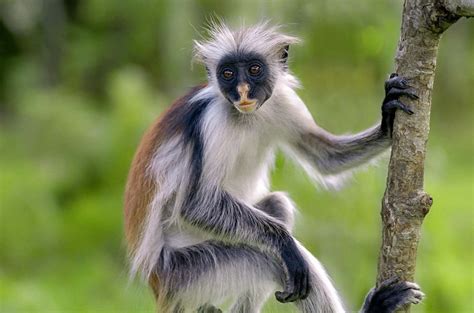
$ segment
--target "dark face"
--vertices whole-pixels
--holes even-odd
[[[236,109],[243,113],[250,113],[256,110],[271,96],[273,89],[273,82],[270,75],[269,68],[262,57],[256,54],[241,54],[237,53],[224,57],[218,65],[216,74],[219,85],[221,91],[228,101],[234,105]]]

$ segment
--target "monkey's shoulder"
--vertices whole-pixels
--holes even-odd
[[[205,109],[212,99],[204,97],[196,100],[193,100],[203,89],[207,87],[207,83],[205,83],[191,88],[185,95],[177,99],[158,119],[156,123],[157,131],[167,135],[172,135],[178,133],[184,133],[185,136],[191,136],[196,135],[197,127],[203,115]]]

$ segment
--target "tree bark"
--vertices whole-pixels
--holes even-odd
[[[397,111],[394,125],[392,150],[388,174],[386,190],[383,198],[381,214],[383,224],[382,235],[382,244],[379,257],[377,285],[389,278],[396,277],[408,281],[413,281],[415,269],[417,248],[420,237],[422,223],[432,204],[432,198],[423,189],[424,164],[427,138],[428,140],[431,102],[438,47],[442,33],[462,16],[473,17],[474,0],[405,0],[402,19],[401,34],[395,60],[396,72],[409,80],[411,86],[416,89],[419,99],[415,100],[404,99],[405,103],[411,106],[415,114],[409,115]],[[408,306],[401,311],[409,312]]]

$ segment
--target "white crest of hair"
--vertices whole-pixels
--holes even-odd
[[[285,46],[292,44],[300,43],[300,39],[296,37],[284,34],[280,32],[281,26],[271,26],[267,20],[256,25],[248,27],[242,27],[234,31],[220,21],[211,21],[208,30],[210,39],[199,41],[194,41],[194,52],[195,60],[205,64],[211,73],[211,80],[215,79],[214,73],[219,61],[225,56],[231,53],[256,53],[266,57],[268,63],[276,63],[280,62],[280,53]]]

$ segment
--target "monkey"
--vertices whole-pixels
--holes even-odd
[[[280,149],[296,160],[313,180],[325,186],[335,186],[354,169],[386,151],[391,146],[394,117],[397,110],[413,115],[412,110],[399,99],[403,96],[418,99],[415,91],[404,77],[392,74],[386,82],[380,123],[362,132],[351,135],[334,135],[318,126],[304,103],[296,93],[299,83],[288,67],[289,46],[301,42],[298,38],[281,32],[281,27],[264,23],[232,30],[223,23],[213,23],[209,30],[209,38],[194,42],[195,58],[207,69],[207,83],[195,87],[169,107],[152,125],[143,136],[131,165],[125,192],[125,234],[130,258],[131,276],[141,275],[148,282],[155,296],[158,312],[220,312],[224,302],[230,303],[229,313],[258,313],[271,294],[281,303],[293,303],[300,312],[346,312],[342,301],[320,262],[292,235],[296,206],[285,192],[270,190],[270,174],[276,152]],[[373,288],[366,297],[361,313],[392,312],[406,304],[420,302],[424,295],[417,284],[393,278]]]

